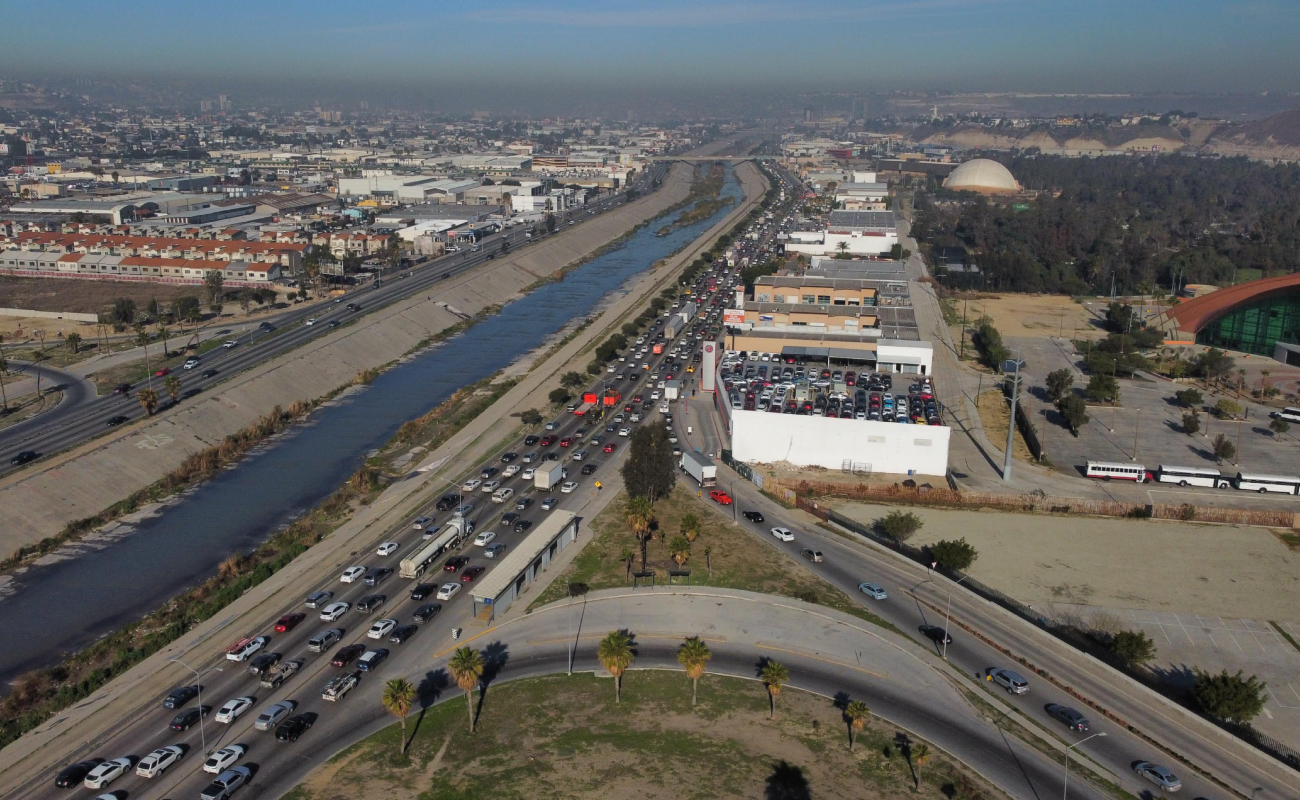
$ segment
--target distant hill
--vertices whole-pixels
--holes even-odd
[[[1208,149],[1223,155],[1244,155],[1254,158],[1267,159],[1300,160],[1300,108],[1293,108],[1260,120],[1221,129],[1208,141]]]

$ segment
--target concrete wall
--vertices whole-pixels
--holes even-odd
[[[730,411],[733,458],[748,463],[771,463],[782,461],[801,466],[819,466],[840,471],[847,460],[857,465],[870,465],[870,471],[880,473],[943,476],[947,469],[950,428],[943,426],[926,426],[752,411]]]
[[[396,360],[422,340],[460,321],[443,303],[467,315],[517,296],[522,289],[589,255],[688,195],[690,168],[675,167],[661,189],[615,211],[594,218],[562,234],[439,285],[430,301],[424,292],[363,317],[361,323],[324,336],[299,349],[235,377],[200,398],[125,431],[96,440],[34,467],[0,480],[0,553],[7,554],[60,532],[68,522],[91,516],[164,476],[190,455],[253,423],[276,406],[320,397],[349,382],[358,372]]]
[[[70,312],[41,311],[35,310],[10,308],[0,308],[0,316],[52,319],[94,323],[98,322],[98,316],[94,314]]]

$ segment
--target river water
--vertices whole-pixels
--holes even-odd
[[[294,426],[286,435],[190,493],[184,500],[138,525],[130,533],[98,551],[31,570],[18,577],[12,594],[0,602],[0,681],[7,682],[23,671],[53,663],[65,652],[72,651],[162,605],[170,598],[207,578],[228,554],[253,550],[273,531],[320,502],[360,467],[366,453],[385,444],[405,421],[418,417],[466,385],[492,375],[578,317],[588,315],[608,293],[617,291],[649,266],[698,237],[735,206],[726,206],[710,218],[659,237],[655,232],[677,214],[665,215],[642,227],[622,245],[571,271],[564,280],[538,288],[452,340],[382,374],[366,389],[312,413],[308,424]],[[721,195],[742,200],[742,189],[728,166]]]

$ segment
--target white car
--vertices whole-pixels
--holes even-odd
[[[514,490],[509,487],[503,487],[498,489],[493,493],[491,498],[494,503],[503,503],[509,500],[514,495]]]
[[[431,526],[434,524],[434,518],[431,516],[420,516],[415,519],[412,524],[412,528],[415,530],[422,530]]]
[[[656,390],[652,391],[650,395],[651,400],[658,400],[662,397],[660,391],[656,389]]]
[[[187,358],[183,365],[183,369],[190,370],[194,368],[200,364],[200,360],[196,357],[190,356],[192,357]]]
[[[790,542],[794,541],[794,534],[790,529],[783,527],[773,527],[771,530],[771,534],[780,541],[786,542]]]
[[[254,724],[255,729],[263,731],[271,730],[287,715],[295,709],[297,705],[296,701],[286,700],[274,704],[263,711],[257,718]]]
[[[136,767],[136,774],[141,777],[152,778],[160,775],[184,755],[184,749],[177,745],[159,747],[143,758]]]
[[[373,624],[367,633],[367,637],[373,639],[382,639],[397,626],[397,620],[386,618],[377,621]]]
[[[533,480],[535,473],[535,468],[530,467],[523,470],[521,477],[526,481]]]
[[[354,582],[366,574],[367,568],[362,565],[356,565],[345,570],[342,574],[340,580],[344,583],[350,583]]]
[[[128,757],[120,757],[100,764],[90,771],[83,780],[83,784],[86,788],[99,789],[106,787],[132,767],[132,759]]]
[[[228,340],[222,344],[222,348],[229,349],[236,347],[238,344],[238,342],[234,340]]]
[[[877,600],[884,600],[888,598],[887,593],[884,588],[876,584],[867,582],[859,583],[858,590]]]
[[[573,481],[567,481],[561,485],[561,493],[571,493],[576,490],[578,484]]]
[[[461,584],[457,583],[444,583],[439,589],[436,595],[436,599],[441,600],[450,600],[460,592],[461,588]]]
[[[484,530],[477,535],[473,541],[473,545],[483,547],[489,544],[496,536],[495,532],[488,530]]]
[[[215,718],[215,722],[226,724],[232,723],[236,720],[254,704],[255,698],[247,696],[232,699],[226,702],[218,711]]]
[[[396,542],[385,542],[378,547],[376,553],[380,556],[387,556],[397,551],[400,545]]]
[[[312,326],[316,324],[318,320],[314,317],[309,318],[305,321],[305,325]]]
[[[237,744],[222,748],[214,753],[204,762],[203,771],[213,774],[219,774],[247,753],[247,745]]]
[[[464,482],[460,487],[463,492],[472,492],[478,489],[482,485],[482,481],[477,478],[473,478]]]
[[[482,484],[481,491],[484,493],[490,494],[496,491],[501,486],[500,481],[490,480]]]
[[[319,616],[322,621],[332,622],[338,619],[346,613],[351,607],[350,603],[343,601],[337,601],[326,606],[321,612]]]
[[[521,471],[522,467],[517,464],[510,464],[504,469],[502,473],[504,477],[511,477],[517,474]]]
[[[627,437],[631,435],[631,427],[623,427],[618,430],[618,435],[622,437]]]
[[[585,450],[578,450],[572,455],[572,460],[577,461],[582,461],[588,456],[588,452]]]

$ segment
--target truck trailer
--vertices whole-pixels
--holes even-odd
[[[541,466],[537,467],[534,474],[534,487],[540,490],[548,491],[561,482],[564,478],[565,470],[560,462],[546,462]]]
[[[412,579],[420,577],[435,561],[442,554],[453,547],[474,531],[474,523],[463,517],[457,517],[449,521],[439,533],[400,562],[399,573],[403,579]]]
[[[710,487],[716,485],[716,476],[717,468],[709,458],[693,451],[683,451],[680,462],[680,468],[696,480],[700,487]]]

